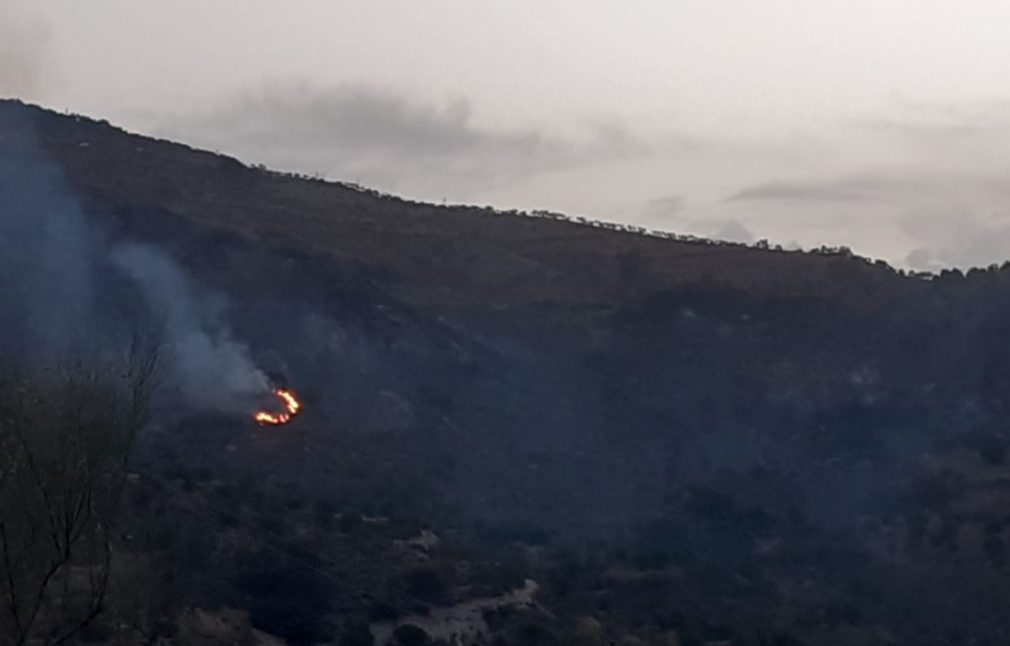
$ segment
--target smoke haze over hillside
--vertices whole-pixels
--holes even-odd
[[[227,326],[219,321],[215,324],[208,319],[206,305],[197,301],[185,275],[169,257],[154,247],[138,245],[123,245],[112,250],[112,261],[129,275],[141,289],[148,305],[157,320],[161,320],[180,389],[188,401],[200,407],[231,412],[247,410],[254,398],[268,392],[270,386],[265,376],[253,363],[247,347],[233,339]]]
[[[167,354],[170,380],[191,406],[246,413],[253,399],[269,390],[265,376],[253,365],[246,347],[232,338],[223,316],[215,315],[211,301],[190,284],[183,270],[165,252],[153,247],[112,240],[83,213],[63,179],[62,171],[29,143],[30,150],[14,149],[0,153],[0,270],[4,280],[0,292],[0,318],[5,330],[0,347],[13,364],[28,370],[76,357],[119,351],[133,333],[159,330]],[[14,126],[4,122],[0,127],[31,131],[32,124],[26,120]],[[15,112],[6,110],[2,119],[11,119]]]

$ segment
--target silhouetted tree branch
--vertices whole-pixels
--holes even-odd
[[[146,420],[160,355],[156,345],[133,338],[124,355],[114,360],[74,360],[25,376],[0,379],[0,615],[0,632],[10,644],[42,643],[57,644],[68,642],[101,612],[107,591],[111,564],[110,525],[125,482],[128,460],[136,434]]]

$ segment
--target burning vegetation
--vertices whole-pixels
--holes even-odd
[[[297,395],[292,389],[274,388],[272,392],[277,399],[281,401],[284,407],[284,411],[276,411],[265,409],[258,410],[254,415],[254,419],[259,425],[277,426],[286,424],[299,414],[302,408],[302,404]]]

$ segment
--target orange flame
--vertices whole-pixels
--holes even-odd
[[[274,412],[267,410],[263,410],[257,411],[254,415],[254,420],[261,425],[281,425],[286,424],[292,420],[301,410],[302,404],[293,391],[287,389],[275,388],[272,392],[284,405],[286,411],[280,412]]]

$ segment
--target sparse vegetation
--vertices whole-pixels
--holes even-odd
[[[61,364],[43,372],[0,380],[0,586],[0,627],[8,644],[65,643],[86,627],[101,613],[109,590],[114,515],[125,481],[127,463],[135,436],[146,418],[157,362],[157,351],[132,353],[124,365],[94,361]]]
[[[165,142],[141,140],[101,124],[40,113],[38,130],[93,216],[113,235],[171,247],[194,276],[230,296],[222,312],[259,355],[276,355],[306,398],[306,413],[288,428],[265,430],[221,413],[169,410],[133,444],[132,395],[95,367],[18,379],[0,391],[0,511],[7,543],[22,555],[0,572],[2,626],[12,643],[51,638],[120,645],[176,643],[388,643],[738,645],[999,644],[1010,627],[998,608],[1009,592],[1007,559],[1010,465],[1004,424],[1009,408],[1010,267],[911,275],[836,247],[788,253],[763,240],[751,247],[650,232],[553,214],[411,203],[357,187],[283,175]]]

